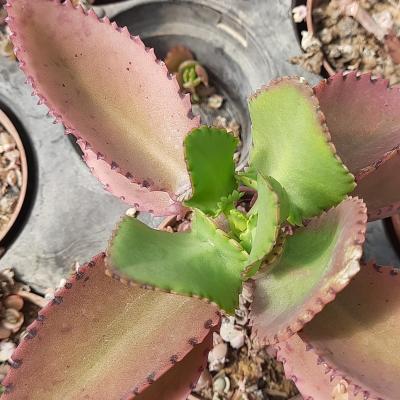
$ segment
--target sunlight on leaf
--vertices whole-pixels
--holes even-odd
[[[238,142],[234,137],[225,130],[203,126],[190,132],[184,140],[186,160],[193,187],[193,194],[191,198],[184,203],[188,206],[197,208],[209,215],[216,215],[219,210],[218,204],[221,200],[221,198],[229,196],[237,186],[234,173],[235,166],[233,158]]]
[[[329,135],[323,121],[323,117],[318,111],[318,103],[313,94],[312,90],[298,78],[286,78],[274,82],[269,86],[258,92],[250,101],[249,107],[253,126],[253,139],[254,145],[250,164],[257,169],[265,176],[271,176],[280,183],[287,193],[291,204],[291,213],[289,217],[289,223],[301,224],[301,219],[308,218],[318,215],[324,210],[339,203],[344,199],[345,195],[355,188],[354,178],[347,170],[336,156],[332,148],[329,144]],[[301,218],[298,218],[297,209]]]
[[[164,290],[186,295],[195,295],[215,302],[228,313],[232,313],[238,304],[238,296],[241,290],[241,281],[240,274],[244,267],[247,257],[240,245],[229,238],[224,232],[217,230],[214,224],[200,210],[195,210],[192,222],[192,230],[187,233],[172,233],[151,229],[136,219],[128,217],[123,219],[116,231],[109,247],[107,263],[111,269],[123,277],[138,283],[151,285]]]

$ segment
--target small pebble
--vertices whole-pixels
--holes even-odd
[[[208,98],[208,102],[207,103],[208,107],[212,108],[213,109],[217,109],[221,108],[222,105],[224,100],[223,96],[216,94],[214,94]]]
[[[307,9],[305,5],[302,5],[295,7],[292,9],[293,19],[295,23],[299,23],[305,20],[307,15]]]
[[[4,341],[0,342],[0,362],[4,362],[10,359],[16,347],[15,343],[10,341]]]
[[[10,295],[4,299],[3,304],[6,308],[11,308],[15,310],[19,311],[23,308],[24,302],[24,301],[20,296],[16,295]]]

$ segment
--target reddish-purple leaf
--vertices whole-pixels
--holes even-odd
[[[120,29],[106,18],[99,21],[95,13],[90,10],[87,16],[81,7],[74,8],[68,0],[62,4],[55,0],[10,0],[8,10],[10,27],[13,33],[12,38],[20,64],[37,94],[49,107],[56,120],[63,122],[69,132],[87,142],[86,147],[92,149],[100,159],[104,159],[113,168],[146,187],[170,192],[172,196],[178,196],[191,187],[183,155],[183,140],[187,132],[198,125],[198,120],[190,115],[191,106],[189,97],[183,98],[179,93],[179,87],[174,77],[170,76],[164,64],[157,61],[153,49],[147,49],[138,37],[131,37],[126,28]]]
[[[367,205],[372,219],[380,215],[383,217],[395,212],[396,205],[400,204],[400,190],[394,190],[400,186],[398,167],[383,166],[390,161],[395,166],[399,166],[399,155],[395,155],[400,146],[400,87],[396,85],[390,89],[386,80],[380,78],[371,80],[371,74],[361,74],[353,72],[345,75],[339,73],[320,83],[314,88],[315,93],[319,100],[321,109],[325,115],[332,139],[339,155],[344,163],[355,176],[360,186],[356,194],[362,196]]]
[[[3,382],[7,391],[3,400],[105,399],[109,400],[130,399],[146,390],[164,374],[168,374],[160,384],[176,379],[176,373],[168,372],[173,366],[182,371],[178,364],[182,361],[186,364],[183,386],[176,386],[177,393],[171,392],[171,399],[183,399],[189,385],[194,382],[203,362],[201,355],[210,342],[210,332],[219,324],[219,315],[215,307],[201,300],[162,292],[127,286],[105,275],[104,255],[100,255],[79,270],[56,295],[54,299],[39,315],[38,319],[28,329],[28,333],[12,356],[14,367]],[[199,353],[189,354],[200,345]]]
[[[330,304],[307,325],[300,334],[303,344],[297,339],[289,344],[280,355],[290,367],[289,374],[296,376],[299,389],[305,397],[311,396],[317,399],[330,398],[320,394],[332,389],[325,387],[328,379],[322,379],[323,372],[330,379],[341,379],[347,382],[350,392],[355,394],[348,399],[375,399],[396,400],[400,398],[400,383],[399,379],[400,363],[398,344],[400,329],[400,279],[399,270],[371,265],[364,265],[351,284]],[[315,380],[309,375],[312,370],[315,374]]]
[[[372,167],[368,174],[359,181],[354,193],[365,200],[367,204],[369,220],[382,219],[395,214],[399,212],[400,208],[400,149],[387,156],[383,161]]]
[[[358,397],[353,395],[353,388],[349,388],[348,382],[339,376],[335,376],[329,368],[322,364],[321,360],[318,355],[311,349],[310,345],[304,342],[299,335],[295,334],[286,341],[274,346],[278,349],[277,354],[277,359],[283,363],[286,377],[291,379],[295,382],[296,386],[303,395],[302,399],[329,400],[365,400],[360,392]]]
[[[204,356],[209,352],[213,345],[213,333],[211,330],[202,343],[196,346],[186,357],[167,372],[164,375],[135,398],[135,400],[183,400],[187,398],[195,386],[202,371],[207,365],[207,358]]]

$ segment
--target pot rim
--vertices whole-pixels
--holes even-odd
[[[14,224],[21,210],[26,196],[28,180],[28,170],[27,159],[25,149],[22,142],[18,132],[14,125],[8,117],[4,112],[5,111],[0,110],[0,122],[12,137],[16,143],[17,148],[20,153],[20,158],[22,179],[22,183],[17,203],[9,221],[1,231],[0,229],[0,242],[4,239]]]

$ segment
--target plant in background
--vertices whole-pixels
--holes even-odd
[[[186,93],[191,93],[191,98],[192,102],[199,102],[200,98],[198,92],[199,87],[202,88],[209,88],[209,81],[207,72],[203,66],[199,62],[194,59],[194,56],[190,50],[182,45],[178,45],[169,50],[165,58],[165,64],[169,72],[175,74],[181,90]]]
[[[312,89],[300,78],[282,78],[261,89],[248,102],[252,121],[253,148],[247,169],[236,172],[233,157],[238,142],[224,130],[199,126],[199,120],[192,116],[188,95],[182,96],[175,78],[141,41],[105,18],[99,21],[96,14],[72,7],[71,2],[15,0],[9,2],[9,22],[18,59],[41,102],[47,104],[55,118],[77,137],[87,164],[109,191],[140,210],[159,216],[192,214],[191,231],[174,233],[151,229],[135,218],[124,217],[113,234],[106,254],[100,254],[76,272],[39,316],[12,357],[12,371],[6,379],[4,399],[185,399],[199,376],[222,312],[233,314],[244,282],[249,281],[254,288],[252,318],[254,339],[266,345],[281,342],[278,353],[306,398],[329,398],[331,391],[355,389],[353,398],[397,398],[400,392],[397,376],[400,366],[396,342],[396,306],[400,300],[394,286],[399,284],[384,269],[360,264],[368,211],[363,201],[348,194],[360,195],[367,204],[370,220],[390,215],[400,207],[399,179],[400,107],[398,88],[388,89],[384,80],[371,81],[370,75],[339,74]],[[356,280],[325,310],[313,319],[358,272]],[[237,206],[244,192],[253,193],[245,208]],[[298,362],[304,359],[307,369]]]

